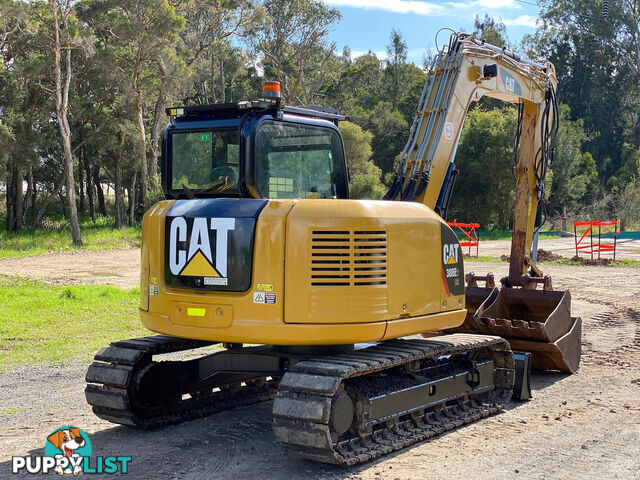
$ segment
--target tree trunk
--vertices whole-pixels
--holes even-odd
[[[11,169],[9,184],[7,192],[7,231],[19,231],[23,226],[22,220],[23,218],[23,185],[24,173],[23,166],[19,161],[15,160]]]
[[[71,144],[71,133],[68,121],[68,100],[71,77],[71,52],[70,45],[67,45],[66,56],[66,70],[63,86],[62,73],[62,48],[60,38],[60,30],[58,20],[58,12],[59,8],[57,0],[50,0],[49,4],[53,16],[54,38],[54,55],[56,114],[62,139],[65,160],[64,171],[66,176],[67,194],[73,244],[81,245],[82,241],[75,198],[75,184],[73,168],[73,160]],[[64,20],[66,28],[66,17]]]
[[[105,202],[104,193],[101,184],[99,172],[101,171],[99,165],[95,165],[93,174],[94,182],[98,199],[98,210],[100,214],[105,217],[107,216],[107,212]]]
[[[30,165],[27,170],[27,190],[24,197],[23,203],[22,224],[27,225],[26,218],[28,214],[29,206],[31,202],[33,194],[32,191],[34,182],[33,181],[33,173],[32,168]]]
[[[31,197],[29,200],[30,204],[29,208],[31,209],[32,214],[35,213],[37,197],[37,186],[33,172],[32,168],[30,166],[29,172],[31,180],[32,187],[31,190]],[[26,225],[26,221],[25,219],[25,223]]]
[[[91,170],[87,156],[84,146],[81,150],[81,163],[80,168],[86,168],[86,191],[88,199],[90,216],[93,223],[97,222],[96,221],[95,211],[94,194],[94,190],[92,180]]]
[[[164,117],[165,114],[164,109],[168,87],[168,76],[166,66],[160,58],[158,65],[162,80],[159,93],[155,103],[152,128],[150,138],[150,168],[149,168],[151,180],[154,188],[156,187],[155,183],[158,169],[159,147],[159,138],[162,130]]]
[[[58,192],[58,196],[60,200],[61,204],[62,211],[63,213],[63,217],[67,217],[67,214],[65,201],[65,197],[61,192]],[[65,176],[65,181],[66,179],[66,174]],[[67,197],[68,199],[68,194]]]
[[[215,88],[216,83],[215,82],[215,57],[212,50],[211,55],[211,85],[212,103],[217,103],[217,100]]]
[[[79,203],[80,215],[83,216],[85,215],[85,204],[84,181],[84,176],[83,174],[84,172],[79,160],[78,170],[79,180],[79,184],[78,188],[80,196]]]
[[[124,207],[122,183],[122,161],[124,145],[125,142],[123,133],[119,131],[119,147],[115,162],[115,183],[114,187],[115,193],[115,224],[116,228],[122,228],[124,225],[124,214],[125,210]]]
[[[13,231],[15,219],[14,202],[15,195],[14,194],[14,175],[13,171],[14,167],[13,163],[11,163],[11,159],[9,159],[8,171],[6,179],[7,190],[6,197],[6,206],[7,210],[6,217],[6,228],[8,232]]]
[[[135,193],[136,189],[137,173],[134,173],[133,179],[127,189],[128,200],[129,204],[128,206],[129,210],[129,226],[135,227]]]
[[[15,169],[15,193],[14,191],[15,199],[14,203],[15,227],[15,231],[21,230],[24,226],[23,221],[24,199],[23,194],[24,172],[24,165],[20,162],[16,160]]]
[[[221,103],[226,103],[226,96],[225,79],[225,75],[223,58],[221,56],[220,61],[220,76],[221,98]]]
[[[142,105],[141,93],[137,90],[136,95],[137,116],[140,138],[139,138],[140,170],[140,180],[142,204],[141,207],[144,211],[144,203],[147,199],[148,185],[148,174],[146,152],[146,133],[145,129]]]

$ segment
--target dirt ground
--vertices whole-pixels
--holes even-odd
[[[139,285],[140,258],[140,249],[126,249],[118,250],[114,249],[93,251],[89,250],[79,250],[67,252],[57,252],[25,257],[12,257],[0,258],[0,274],[11,275],[18,275],[23,278],[58,284],[105,284],[128,289]]]
[[[573,258],[576,254],[575,237],[569,237],[545,238],[539,240],[539,248],[557,255],[567,258]],[[623,238],[616,241],[616,259],[640,260],[640,239],[633,239]],[[479,243],[478,255],[483,256],[500,257],[503,255],[509,255],[511,242],[510,240],[498,240],[482,241],[482,238]],[[601,258],[613,259],[613,255],[609,252],[601,252]],[[602,239],[602,245],[613,245],[613,240],[609,239]],[[590,255],[580,252],[580,258],[591,259]],[[589,239],[587,236],[580,245],[589,245]],[[469,252],[468,248],[462,248],[464,254]],[[476,253],[472,248],[471,255],[476,257]],[[596,236],[593,243],[598,243]],[[593,257],[597,260],[597,252]]]
[[[503,413],[386,457],[349,469],[318,464],[286,455],[274,440],[270,417],[271,402],[230,411],[153,432],[142,432],[110,424],[94,417],[85,402],[83,392],[86,365],[25,367],[0,376],[0,411],[10,409],[16,413],[0,415],[0,477],[9,478],[11,455],[41,455],[47,434],[59,426],[73,424],[87,431],[92,441],[94,455],[131,455],[130,478],[213,479],[257,478],[264,479],[457,479],[564,479],[639,478],[640,474],[640,331],[640,269],[550,265],[544,270],[553,276],[555,289],[570,288],[573,298],[573,314],[583,317],[583,356],[580,370],[574,375],[534,372],[532,401],[512,403]],[[0,273],[21,275],[59,283],[106,283],[126,287],[136,285],[138,254],[135,250],[54,254],[0,261]],[[478,273],[493,272],[498,279],[507,273],[507,263],[476,263],[467,261],[464,269]],[[92,273],[95,266],[103,275]]]

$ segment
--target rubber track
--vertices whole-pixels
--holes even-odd
[[[236,391],[216,391],[207,396],[201,396],[185,399],[173,405],[160,408],[146,409],[135,406],[131,394],[137,373],[150,363],[153,355],[170,353],[200,348],[214,343],[159,335],[113,342],[97,353],[87,372],[85,395],[87,401],[92,407],[94,414],[103,419],[115,423],[146,429],[153,429],[210,415],[225,410],[272,399],[276,395],[277,380],[269,380],[262,386],[247,385]]]
[[[291,452],[312,460],[348,466],[363,462],[427,439],[498,412],[510,400],[515,374],[513,356],[508,343],[500,337],[466,334],[457,334],[422,340],[394,340],[358,351],[315,360],[302,361],[293,366],[283,377],[274,404],[274,431],[277,439]],[[421,418],[399,420],[393,428],[382,428],[365,437],[336,438],[330,430],[329,421],[332,398],[344,380],[395,367],[412,361],[445,355],[467,352],[487,347],[492,353],[494,364],[494,389],[483,396],[482,400],[467,399],[462,404],[444,405],[437,411],[426,412]]]

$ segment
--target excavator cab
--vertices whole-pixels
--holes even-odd
[[[295,107],[281,106],[278,100],[264,99],[260,101],[174,108],[166,109],[172,120],[165,129],[163,137],[162,184],[166,199],[203,198],[240,198],[293,199],[297,198],[348,199],[348,178],[342,138],[336,124],[345,117],[335,111],[313,107]]]

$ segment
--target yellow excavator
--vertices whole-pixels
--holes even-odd
[[[162,181],[165,197],[145,214],[143,224],[139,310],[142,323],[157,335],[114,342],[98,352],[87,372],[86,398],[97,417],[140,428],[154,428],[273,398],[274,433],[287,450],[317,461],[353,465],[424,440],[500,411],[511,398],[529,399],[529,365],[574,372],[580,363],[580,319],[571,317],[569,292],[555,292],[537,264],[535,242],[543,213],[544,177],[552,155],[550,144],[557,119],[553,65],[534,63],[462,33],[455,33],[434,59],[427,77],[407,144],[399,157],[395,180],[383,201],[348,199],[348,175],[338,123],[346,117],[327,108],[285,106],[275,82],[266,83],[261,100],[231,104],[188,106],[167,109],[170,121],[163,133]],[[468,275],[466,296],[462,253],[457,237],[444,220],[456,172],[453,161],[465,115],[471,104],[486,95],[519,105],[519,122],[516,143],[516,204],[509,274],[497,290],[491,276]],[[187,352],[182,361],[162,354]]]

